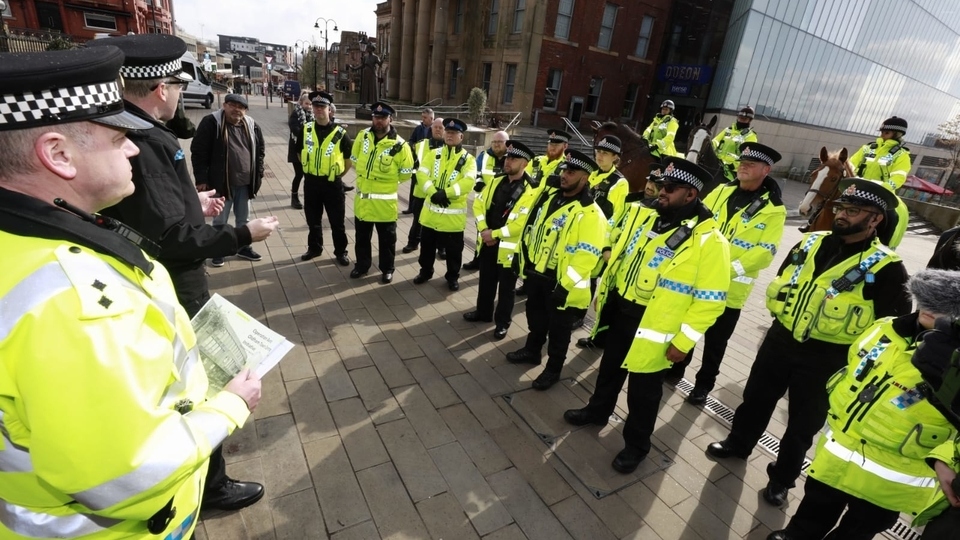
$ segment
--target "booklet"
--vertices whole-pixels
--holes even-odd
[[[209,380],[208,395],[212,396],[220,391],[238,374],[245,368],[249,368],[262,378],[293,348],[293,344],[252,317],[219,295],[215,293],[192,320],[202,361]]]

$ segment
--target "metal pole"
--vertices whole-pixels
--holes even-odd
[[[327,29],[328,23],[326,26],[325,24],[324,41],[325,46],[324,49],[325,64],[324,79],[324,84],[325,90],[328,83],[328,60],[329,56],[328,51],[328,34],[329,30]]]

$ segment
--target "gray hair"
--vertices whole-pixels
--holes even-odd
[[[433,109],[429,108],[423,108],[421,111],[421,113],[426,113],[433,117],[435,116]]]
[[[142,98],[147,96],[158,86],[165,80],[161,78],[162,79],[124,79],[124,93],[134,97]]]
[[[71,123],[18,130],[0,131],[0,180],[10,180],[20,175],[31,174],[39,171],[40,167],[35,157],[33,146],[37,139],[42,135],[49,132],[55,132],[60,133],[72,140],[81,149],[89,148],[91,123],[87,122],[71,122]]]
[[[917,305],[917,309],[926,311],[937,315],[946,316],[956,319],[960,318],[960,271],[933,269],[927,269],[919,272],[910,278],[907,284],[907,289]]]

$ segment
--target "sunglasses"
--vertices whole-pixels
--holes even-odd
[[[844,205],[833,205],[832,210],[833,214],[838,215],[841,213],[845,213],[847,215],[851,217],[856,217],[862,213],[871,214],[879,214],[878,212],[870,211],[858,206],[854,206],[852,205],[848,206]]]
[[[167,80],[160,83],[172,87],[178,87],[182,90],[186,90],[189,86],[189,82],[185,81],[177,80]],[[157,84],[159,85],[154,86],[151,90],[154,90],[161,85]]]
[[[674,193],[678,189],[685,189],[690,187],[689,185],[680,183],[668,182],[655,182],[655,184],[659,190],[663,190],[665,193],[670,194]]]

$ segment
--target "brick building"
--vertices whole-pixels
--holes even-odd
[[[172,33],[172,0],[85,0],[81,2],[58,0],[29,2],[24,0],[8,0],[3,15],[4,21],[12,32],[35,30],[63,34],[78,42],[83,42],[94,38],[97,34],[122,35],[131,32],[138,34],[153,33]]]

